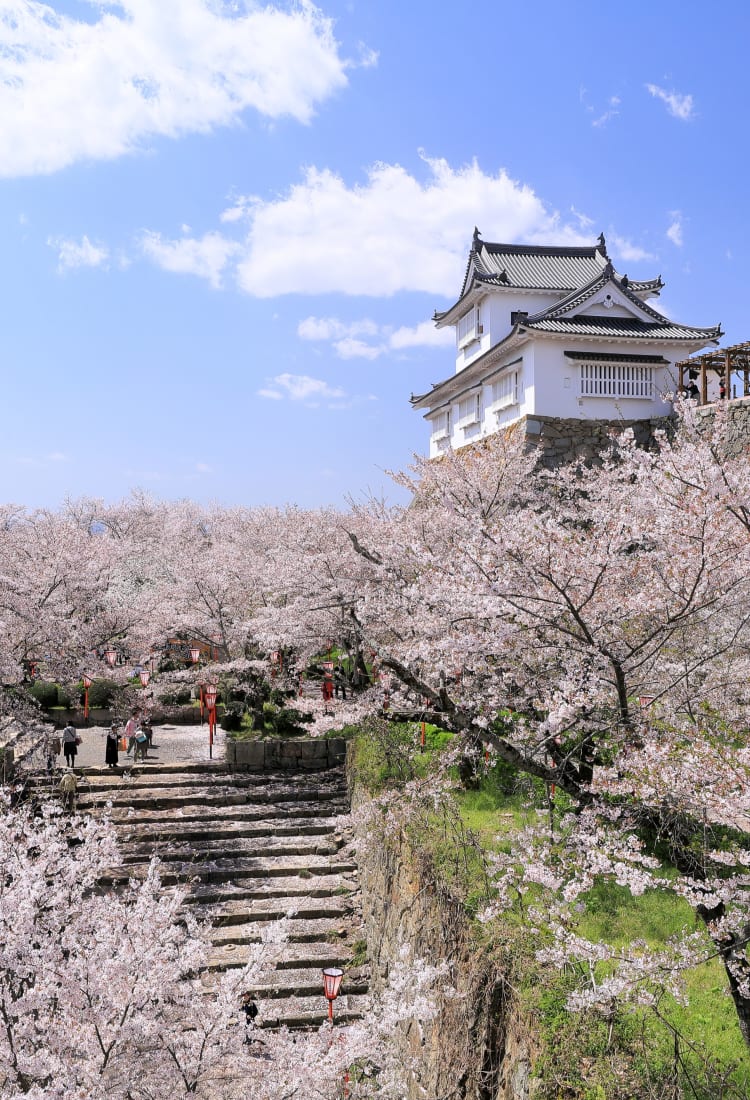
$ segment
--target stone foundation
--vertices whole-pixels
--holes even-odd
[[[343,738],[270,740],[255,739],[233,740],[228,737],[226,743],[226,764],[230,770],[256,772],[286,770],[318,771],[343,765],[346,757],[346,742]]]
[[[540,451],[540,464],[546,468],[552,469],[575,458],[580,458],[588,464],[595,464],[601,452],[626,430],[632,430],[636,443],[645,449],[653,446],[657,432],[674,433],[678,421],[672,416],[647,419],[611,420],[566,419],[544,416],[531,416],[520,421],[517,428],[525,433],[528,444]],[[713,404],[698,408],[696,418],[698,429],[704,424],[707,430],[713,427],[718,412],[727,416],[724,446],[727,456],[734,458],[747,454],[750,449],[750,396],[728,401],[723,405]]]
[[[532,1036],[520,1018],[506,977],[473,939],[463,907],[443,889],[424,854],[414,851],[404,837],[373,838],[357,847],[363,910],[371,969],[371,988],[377,992],[384,987],[388,974],[401,966],[400,947],[408,944],[414,958],[422,958],[429,966],[447,961],[450,967],[445,983],[453,986],[459,996],[439,996],[437,1016],[432,1020],[410,1025],[406,1037],[416,1064],[407,1100],[428,1097],[455,1097],[464,1100],[531,1100],[537,1090],[532,1070]]]
[[[727,401],[723,409],[715,404],[703,407],[698,409],[696,419],[698,430],[703,426],[709,431],[713,428],[718,410],[726,413],[726,421],[723,445],[726,455],[731,458],[747,456],[750,449],[750,397]]]
[[[643,420],[595,420],[567,419],[533,415],[522,420],[519,429],[525,433],[528,444],[541,450],[540,462],[545,468],[552,469],[575,458],[581,459],[588,464],[595,464],[603,450],[610,446],[614,440],[626,430],[631,430],[638,445],[647,448],[653,445],[656,431],[673,431],[675,422],[672,417],[661,417]]]

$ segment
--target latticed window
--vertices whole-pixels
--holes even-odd
[[[464,428],[479,423],[481,418],[480,401],[480,394],[478,393],[465,398],[459,402],[457,427]]]
[[[461,347],[475,340],[482,332],[482,327],[480,321],[480,310],[479,306],[475,306],[459,319],[457,326],[457,346]]]
[[[449,437],[451,432],[451,413],[449,409],[438,414],[432,418],[432,434],[431,438],[435,441]]]
[[[494,409],[498,410],[518,403],[518,371],[512,371],[503,375],[496,381],[492,385],[492,405]]]
[[[651,399],[653,395],[653,383],[654,367],[640,364],[583,362],[581,366],[581,396],[598,396],[620,398],[632,398]]]

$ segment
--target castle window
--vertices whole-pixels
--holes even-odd
[[[582,397],[601,397],[645,399],[649,400],[653,398],[654,367],[629,363],[593,362],[582,362],[580,369],[580,392]]]
[[[447,410],[438,414],[431,419],[432,427],[432,440],[436,442],[448,438],[451,433],[451,411]]]
[[[518,371],[510,371],[502,376],[492,384],[492,408],[497,411],[512,405],[518,404]]]
[[[459,319],[456,327],[457,337],[457,346],[461,348],[477,339],[482,333],[482,326],[480,322],[480,308],[478,305],[473,307]]]
[[[459,402],[457,428],[466,428],[479,423],[481,419],[480,402],[480,394],[478,393],[465,398]]]

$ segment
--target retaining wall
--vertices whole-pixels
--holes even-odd
[[[428,1022],[410,1025],[406,1037],[416,1064],[408,1100],[427,1097],[454,1097],[463,1100],[529,1100],[534,1096],[536,1083],[532,1073],[532,1038],[529,1027],[519,1016],[507,978],[471,936],[465,911],[441,886],[424,854],[414,851],[404,837],[367,837],[358,847],[358,862],[373,992],[383,989],[388,973],[402,965],[401,946],[408,943],[414,956],[434,965],[447,959],[451,970],[447,980],[460,996],[439,996],[437,1017]],[[355,790],[355,803],[361,799]]]
[[[230,770],[260,772],[267,770],[294,770],[315,771],[343,765],[346,757],[346,742],[343,738],[317,739],[252,739],[234,740],[227,736],[226,745],[226,763]]]
[[[750,450],[750,397],[745,397],[726,402],[724,406],[719,409],[716,404],[698,408],[696,420],[699,431],[703,425],[707,431],[712,429],[716,420],[717,410],[726,417],[724,426],[722,443],[725,453],[730,457],[735,458],[747,455]]]

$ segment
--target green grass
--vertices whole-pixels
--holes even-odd
[[[535,963],[522,917],[516,912],[507,914],[479,934],[490,946],[495,938],[513,943],[520,960],[517,979],[530,1011],[540,1023],[546,1046],[541,1058],[558,1081],[567,1080],[570,1091],[560,1091],[559,1096],[619,1098],[629,1094],[620,1090],[623,1074],[630,1074],[628,1088],[635,1089],[638,1076],[668,1079],[674,1067],[674,1028],[680,1034],[681,1078],[686,1095],[705,1100],[750,1096],[750,1055],[741,1034],[722,964],[715,958],[685,973],[686,1005],[665,994],[658,1005],[659,1017],[648,1009],[622,1009],[611,1027],[593,1014],[570,1014],[565,1007],[566,994],[573,984],[573,976],[547,973]],[[693,931],[702,927],[689,905],[666,889],[647,890],[640,897],[608,880],[601,880],[581,899],[576,931],[585,938],[623,948],[640,940],[657,951],[685,929]],[[545,790],[540,784],[521,794],[504,791],[502,778],[491,773],[482,779],[478,789],[457,792],[462,818],[487,851],[508,851],[515,833],[538,816],[534,810],[545,807]],[[622,1066],[608,1078],[609,1071],[617,1062],[617,1050],[627,1060],[627,1072]],[[727,1078],[726,1092],[718,1081],[725,1074]],[[528,901],[534,897],[536,888],[530,889]],[[706,936],[706,953],[712,952]]]

